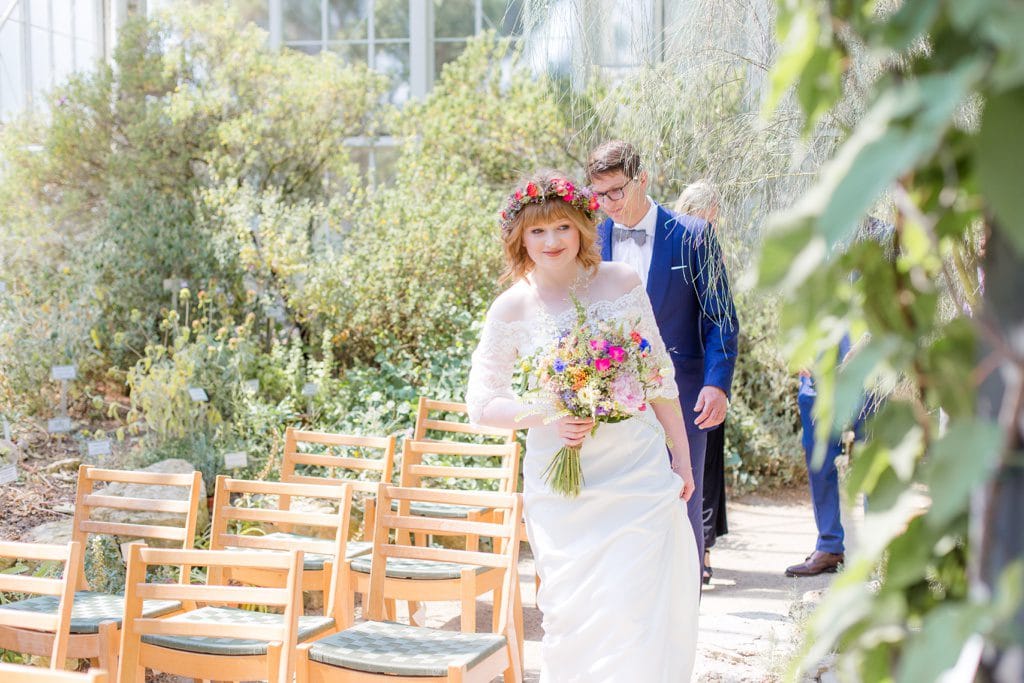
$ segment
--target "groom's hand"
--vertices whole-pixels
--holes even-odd
[[[699,413],[694,423],[701,429],[709,429],[722,423],[725,419],[728,407],[728,399],[724,391],[718,387],[708,385],[702,388],[693,410]]]

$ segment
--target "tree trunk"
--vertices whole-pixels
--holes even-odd
[[[1006,435],[1006,445],[995,474],[975,496],[971,508],[971,557],[970,576],[972,591],[976,596],[987,597],[994,595],[1002,572],[1011,563],[1024,557],[1024,432],[1024,316],[1024,258],[993,222],[984,257],[984,304],[982,312],[988,326],[996,332],[1003,350],[996,350],[993,339],[981,339],[981,357],[985,358],[994,352],[1000,355],[999,367],[986,377],[979,389],[977,412],[980,416],[998,422]],[[1008,644],[988,643],[979,665],[978,680],[996,683],[1018,683],[1024,680],[1024,619],[1024,603],[1018,606],[1015,617],[1016,641]]]

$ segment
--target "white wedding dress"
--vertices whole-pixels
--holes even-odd
[[[690,680],[695,656],[700,583],[695,539],[680,495],[682,480],[670,470],[664,432],[650,409],[643,416],[612,424],[603,424],[582,444],[581,461],[585,484],[575,500],[552,493],[541,474],[562,445],[554,425],[529,429],[523,471],[527,531],[541,582],[537,602],[543,616],[541,683],[679,683]],[[471,418],[476,421],[488,403],[498,397],[513,398],[512,377],[517,358],[552,344],[558,333],[575,322],[574,310],[561,316],[506,322],[488,318],[473,358],[467,395]],[[615,300],[591,303],[587,308],[590,319],[639,321],[639,332],[649,340],[659,366],[673,367],[657,329],[646,292],[639,286]],[[662,397],[675,398],[678,393],[671,375],[662,390]]]

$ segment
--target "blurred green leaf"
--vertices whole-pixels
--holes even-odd
[[[1024,118],[1024,87],[995,95],[986,104],[979,134],[976,154],[980,184],[997,218],[996,227],[1008,236],[1020,254],[1024,254],[1024,194],[1021,190],[1021,180],[1024,176],[1024,139],[1020,134],[1020,125]]]
[[[925,477],[932,503],[926,519],[930,525],[938,529],[964,510],[971,492],[988,477],[999,457],[1004,435],[997,424],[977,419],[966,418],[958,423],[953,423],[945,435],[932,445],[925,471]]]

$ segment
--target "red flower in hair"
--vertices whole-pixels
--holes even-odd
[[[538,186],[531,182],[526,185],[526,193],[529,197],[533,198],[538,196],[539,192]]]
[[[524,197],[522,190],[518,189],[515,190],[514,196],[516,200],[520,200]]]
[[[599,204],[598,200],[596,196],[591,196],[588,207],[591,211],[595,211],[599,208]]]

